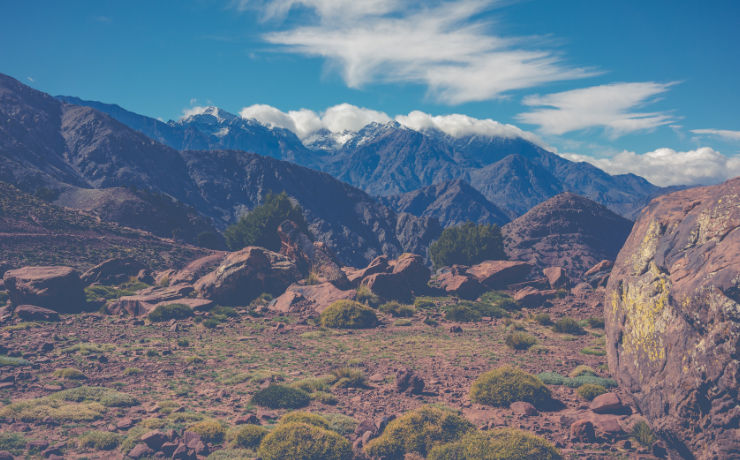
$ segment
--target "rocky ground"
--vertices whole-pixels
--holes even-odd
[[[582,289],[552,301],[551,307],[515,310],[509,318],[486,318],[476,323],[457,323],[446,321],[439,308],[454,298],[437,298],[409,318],[381,317],[382,323],[378,328],[356,331],[339,331],[320,328],[313,320],[244,308],[199,312],[192,318],[159,323],[97,313],[62,315],[58,322],[11,320],[1,329],[0,396],[0,448],[15,456],[81,458],[122,458],[150,430],[182,429],[201,419],[216,419],[230,426],[246,423],[273,424],[283,412],[259,408],[249,403],[254,392],[272,382],[290,383],[323,375],[345,366],[360,370],[368,378],[366,388],[335,388],[307,408],[313,412],[333,415],[352,441],[356,440],[355,424],[369,420],[375,423],[424,404],[438,404],[461,410],[468,419],[484,429],[501,426],[519,427],[551,440],[567,458],[652,458],[651,453],[627,434],[639,417],[629,414],[633,410],[602,403],[599,415],[574,389],[564,385],[547,385],[562,406],[539,412],[525,403],[503,409],[471,404],[468,394],[472,381],[482,373],[504,364],[513,364],[531,373],[555,372],[565,377],[579,365],[588,365],[599,376],[609,378],[604,353],[604,329],[586,326],[584,335],[560,334],[532,318],[544,310],[555,320],[567,316],[584,322],[600,313],[594,309],[602,292]],[[77,403],[65,402],[25,420],[9,417],[3,406],[30,398],[43,398],[73,387],[103,387],[133,396],[137,400],[128,407],[94,406],[90,415]],[[411,370],[425,382],[422,394],[399,393],[396,382],[398,372]],[[515,351],[503,342],[511,330],[522,330],[536,337],[537,343],[527,350]],[[213,451],[212,458],[250,458],[249,451],[226,450],[223,443],[204,446],[201,456]],[[115,442],[98,451],[84,436],[92,430],[112,432]],[[588,419],[595,427],[594,440],[582,427]],[[131,452],[143,458],[152,451]]]

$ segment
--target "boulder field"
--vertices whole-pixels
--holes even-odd
[[[611,372],[622,386],[632,394],[637,405],[655,429],[687,458],[740,458],[740,408],[738,397],[740,386],[740,183],[738,178],[719,185],[681,191],[654,199],[641,214],[616,260],[607,285],[605,303],[608,361]]]

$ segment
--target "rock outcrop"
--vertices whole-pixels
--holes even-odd
[[[319,282],[330,282],[342,290],[351,287],[347,277],[331,252],[324,243],[312,241],[309,236],[302,232],[294,222],[287,220],[280,225],[277,231],[281,241],[281,248],[280,253],[295,261],[297,267],[303,276],[312,276]]]
[[[738,402],[740,369],[740,177],[720,185],[680,191],[653,200],[641,214],[615,263],[608,282],[605,303],[605,316],[609,368],[621,385],[632,394],[637,405],[657,431],[687,458],[737,458],[740,454],[740,406]]]
[[[431,274],[422,257],[416,254],[404,253],[395,260],[388,262],[383,271],[370,274],[361,279],[361,285],[369,288],[372,292],[385,299],[391,299],[405,302],[411,301],[414,295],[418,295],[427,290],[427,283]],[[371,264],[379,269],[384,266],[383,261],[375,259]],[[369,272],[371,267],[367,267],[364,272]]]
[[[284,255],[256,246],[249,246],[239,251],[230,253],[217,268],[197,281],[194,286],[199,295],[223,305],[247,305],[262,293],[269,293],[273,295],[281,295],[289,285],[302,277],[295,263]]]
[[[59,266],[42,266],[40,267],[25,267],[5,272],[3,279],[5,287],[8,292],[11,302],[15,305],[28,304],[48,308],[61,313],[81,312],[86,305],[83,287],[79,272],[69,267]]]
[[[127,257],[125,258],[111,258],[93,267],[85,272],[80,278],[87,284],[97,283],[110,285],[122,283],[137,275],[140,271],[146,267],[134,258]]]
[[[510,259],[527,261],[542,269],[553,266],[562,267],[571,277],[579,279],[583,273],[603,259],[613,260],[630,232],[632,222],[612,212],[607,208],[588,199],[571,193],[562,193],[536,206],[522,216],[504,226],[502,230],[506,252]]]

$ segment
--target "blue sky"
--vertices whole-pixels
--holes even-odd
[[[295,109],[310,109],[321,119],[327,108],[343,103],[371,109],[393,117],[417,110],[433,115],[461,114],[514,125],[533,134],[566,157],[590,161],[613,173],[633,171],[659,184],[715,182],[740,173],[740,92],[738,88],[740,69],[740,3],[736,1],[534,0],[509,1],[469,0],[452,1],[348,0],[197,0],[177,2],[49,1],[0,2],[0,70],[42,91],[116,103],[130,110],[166,120],[178,117],[195,106],[216,105],[234,113],[255,104],[268,104],[295,120]],[[333,119],[340,128],[358,114],[346,110]]]

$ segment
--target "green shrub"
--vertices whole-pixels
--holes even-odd
[[[490,304],[496,307],[502,308],[509,311],[518,310],[522,307],[512,298],[512,297],[505,293],[498,291],[490,291],[485,293],[480,297],[480,301]]]
[[[512,428],[500,428],[485,432],[475,432],[468,434],[456,442],[435,447],[428,456],[428,460],[529,460],[533,459],[542,460],[559,460],[563,458],[552,444],[543,438],[524,431]]]
[[[340,435],[347,436],[351,435],[355,430],[358,425],[358,421],[352,417],[339,413],[324,413],[320,415],[327,421],[330,430],[339,433]]]
[[[431,406],[422,406],[422,407],[409,412],[390,422],[383,432],[381,436],[369,442],[365,450],[369,456],[390,460],[403,459],[406,453],[415,453],[425,456],[434,446],[455,441],[474,429],[473,425],[463,417],[451,411]]]
[[[604,386],[596,384],[584,384],[577,388],[577,394],[587,401],[593,400],[596,397],[607,392],[607,390]]]
[[[417,297],[414,301],[414,307],[418,309],[434,309],[436,306],[435,302],[430,299],[431,298],[425,297]]]
[[[553,331],[560,333],[564,333],[576,335],[581,335],[585,334],[585,331],[577,321],[571,318],[562,318],[556,321],[553,326]]]
[[[273,384],[259,391],[253,396],[252,401],[256,405],[273,409],[295,409],[307,406],[310,402],[310,397],[308,393],[302,390],[282,385]]]
[[[591,317],[587,319],[590,328],[603,329],[605,325],[604,320],[603,318],[597,317]]]
[[[356,301],[367,305],[371,307],[375,308],[379,305],[381,301],[379,297],[371,291],[369,287],[364,285],[362,285],[357,288],[355,296]]]
[[[207,318],[209,319],[205,319],[202,323],[203,326],[209,329],[214,329],[222,322],[215,318]]]
[[[585,347],[579,351],[582,354],[597,356],[604,356],[606,355],[606,351],[602,348],[596,347]]]
[[[325,418],[317,414],[305,411],[294,411],[283,415],[278,422],[282,424],[291,423],[303,423],[325,429],[329,429],[329,426]]]
[[[99,450],[113,450],[120,444],[120,435],[111,432],[103,431],[90,431],[83,434],[78,440],[78,444],[81,448],[85,448]]]
[[[302,423],[288,423],[279,425],[263,438],[257,453],[262,460],[282,460],[286,459],[299,460],[349,460],[353,458],[352,448],[348,440],[334,432],[311,425]]]
[[[549,314],[545,313],[539,313],[534,316],[535,323],[536,321],[538,324],[546,326],[552,324],[552,322]]]
[[[344,367],[332,370],[332,375],[335,381],[334,386],[342,388],[348,388],[352,387],[357,388],[365,388],[367,385],[366,376],[362,370],[349,367]]]
[[[59,378],[67,380],[86,380],[87,376],[82,372],[77,369],[73,368],[63,368],[61,369],[57,369],[53,372],[53,376]]]
[[[224,439],[226,433],[226,429],[219,421],[211,419],[207,419],[198,422],[188,427],[187,430],[198,434],[204,442],[211,444],[220,444]]]
[[[190,344],[189,340],[185,339],[178,339],[177,341],[177,345],[180,347],[185,348],[189,346]]]
[[[143,370],[139,368],[135,367],[126,367],[123,372],[125,376],[139,375],[139,374],[143,373]]]
[[[491,259],[505,259],[506,255],[504,251],[501,232],[498,226],[489,224],[476,224],[472,222],[467,222],[456,226],[445,229],[437,240],[429,246],[430,257],[436,268],[455,264],[470,265]]]
[[[189,306],[175,303],[175,304],[160,305],[150,312],[148,316],[149,319],[154,322],[159,322],[168,321],[172,319],[182,319],[187,318],[193,315],[193,311]]]
[[[573,378],[566,377],[554,372],[544,372],[537,375],[537,377],[544,383],[550,385],[564,385],[573,388],[577,388],[585,384],[594,384],[601,385],[608,388],[617,386],[616,380],[611,379],[589,374],[583,374]]]
[[[228,433],[228,441],[230,446],[250,449],[257,449],[262,440],[269,432],[269,430],[259,425],[247,424],[238,427]]]
[[[25,449],[27,442],[26,438],[22,434],[14,432],[0,432],[0,450],[4,450],[9,452],[14,455],[20,455]]]
[[[446,319],[450,321],[467,322],[474,322],[478,321],[483,317],[487,317],[500,318],[509,316],[507,311],[500,307],[488,303],[482,302],[461,301],[446,308],[445,315]]]
[[[224,316],[222,317],[233,318],[238,317],[239,315],[235,308],[227,306],[222,306],[218,305],[211,309],[210,313],[213,315]]]
[[[332,304],[320,314],[320,322],[323,327],[333,328],[352,329],[373,328],[377,323],[377,317],[374,310],[354,301],[346,300],[338,300]]]
[[[385,313],[387,313],[394,317],[401,317],[406,318],[413,317],[416,311],[412,305],[401,304],[395,301],[391,301],[383,304],[379,308],[379,310]]]
[[[11,367],[22,366],[26,366],[31,365],[31,362],[22,358],[16,357],[12,357],[4,356],[0,355],[0,367],[6,366]]]
[[[470,393],[471,401],[482,404],[502,407],[516,401],[525,401],[541,408],[551,401],[550,391],[537,377],[515,367],[506,365],[480,375],[472,385]]]
[[[506,345],[513,349],[518,350],[525,350],[529,348],[536,343],[535,337],[525,332],[520,331],[516,331],[511,333],[506,336],[505,341]]]
[[[647,422],[640,420],[634,424],[632,430],[631,434],[633,438],[637,440],[640,444],[646,447],[650,447],[656,442],[656,437]]]
[[[238,222],[226,228],[224,235],[228,247],[234,252],[248,246],[259,246],[274,251],[280,250],[281,242],[277,230],[280,224],[287,219],[293,221],[303,233],[310,235],[301,207],[293,204],[287,194],[284,192],[279,194],[267,193],[261,205],[256,207],[247,214],[241,217]]]
[[[575,378],[584,375],[596,375],[595,370],[589,366],[585,365],[579,365],[569,373],[569,378]]]

